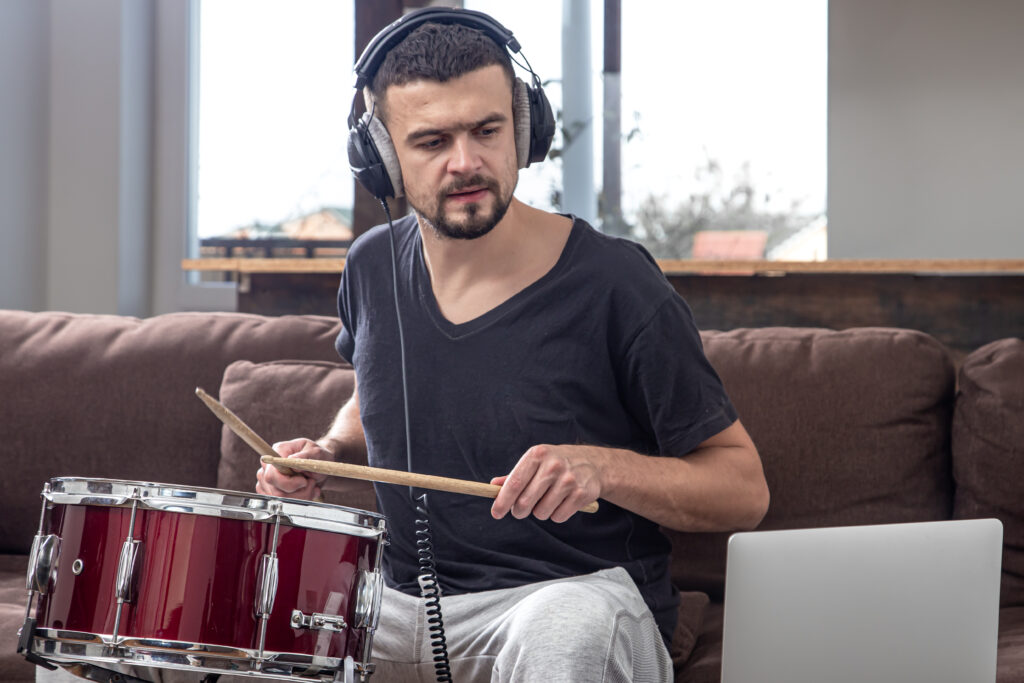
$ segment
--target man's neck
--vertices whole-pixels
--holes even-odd
[[[541,277],[557,263],[568,237],[571,226],[571,219],[534,208],[513,199],[501,221],[486,235],[472,240],[453,239],[441,236],[430,226],[419,221],[425,260],[435,296],[442,311],[452,322],[459,323],[477,316],[502,302]]]

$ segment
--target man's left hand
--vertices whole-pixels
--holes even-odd
[[[538,445],[527,450],[509,474],[492,479],[490,483],[502,487],[492,507],[492,517],[500,519],[510,512],[516,519],[524,519],[531,514],[541,520],[549,520],[559,523],[564,522],[583,507],[600,497],[602,490],[602,467],[606,459],[603,449],[591,446],[571,445]]]

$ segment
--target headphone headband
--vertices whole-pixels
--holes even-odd
[[[456,24],[464,25],[482,31],[498,44],[515,53],[520,52],[520,45],[511,32],[493,18],[483,12],[458,8],[434,7],[427,7],[412,11],[396,20],[384,28],[371,40],[355,64],[354,71],[356,75],[355,88],[359,90],[370,82],[389,51],[399,44],[408,34],[421,25],[430,22]]]

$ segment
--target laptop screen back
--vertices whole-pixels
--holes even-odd
[[[991,683],[995,680],[1002,539],[1002,524],[995,519],[738,533],[729,538],[723,637],[722,683],[921,682]]]

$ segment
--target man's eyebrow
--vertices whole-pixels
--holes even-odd
[[[454,130],[472,130],[486,126],[495,123],[502,123],[507,122],[508,118],[506,115],[499,113],[494,113],[478,121],[467,124],[458,125],[451,128],[426,128],[414,130],[407,135],[406,142],[410,144],[421,138],[441,135]]]

